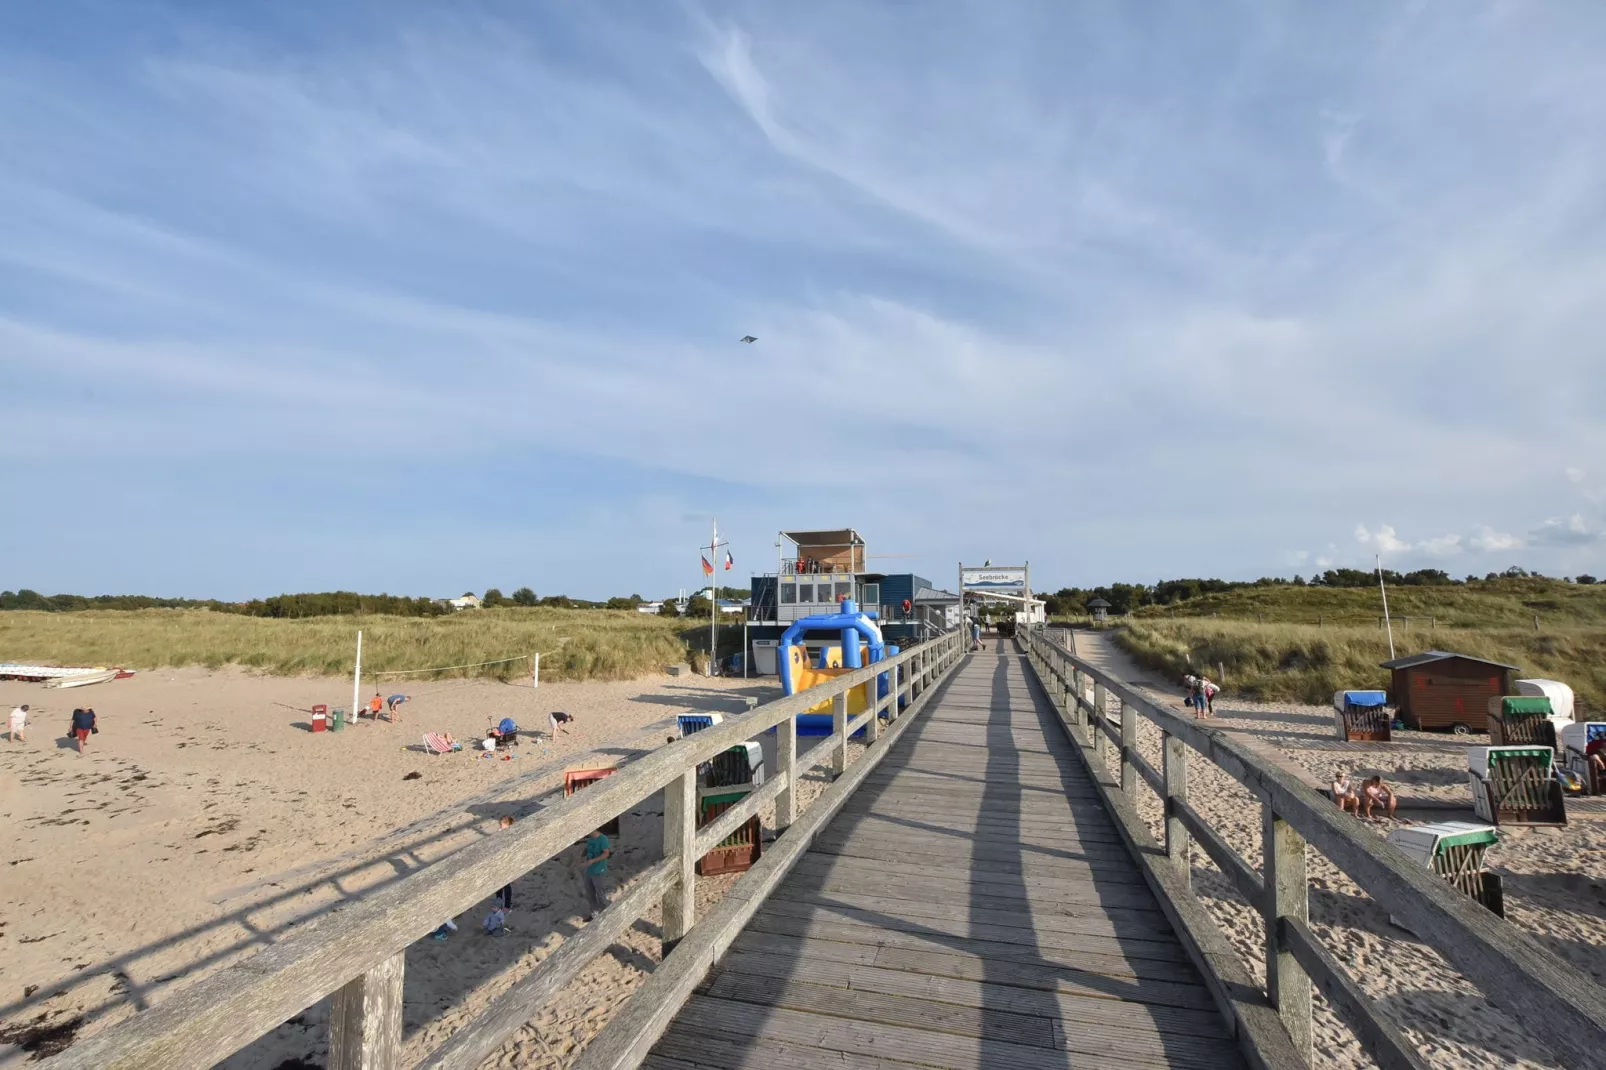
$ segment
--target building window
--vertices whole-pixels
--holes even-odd
[[[814,599],[814,584],[809,583],[798,584],[798,602],[805,604],[813,603]]]
[[[797,600],[797,583],[786,582],[779,585],[781,604],[795,604]]]
[[[852,597],[852,584],[849,582],[836,582],[834,586],[835,600],[838,604],[844,599]]]
[[[880,583],[865,583],[861,589],[861,605],[866,608],[874,608],[879,606],[880,600]]]

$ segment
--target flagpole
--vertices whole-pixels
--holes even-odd
[[[714,670],[714,662],[717,655],[717,616],[718,610],[717,601],[718,545],[717,518],[713,522],[710,555],[711,572],[710,578],[710,656],[708,666],[708,676],[712,677]]]

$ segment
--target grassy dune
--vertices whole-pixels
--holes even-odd
[[[271,619],[187,609],[53,613],[19,611],[0,613],[0,661],[124,665],[135,668],[195,665],[214,667],[233,664],[282,675],[349,674],[353,669],[356,630],[364,632],[363,668],[366,672],[459,665],[540,652],[543,680],[627,679],[658,671],[666,664],[688,660],[688,650],[681,634],[686,622],[628,611],[498,608],[429,619],[384,616]],[[484,676],[506,679],[529,674],[527,661],[440,673],[437,677]]]
[[[1117,642],[1148,668],[1178,677],[1191,666],[1214,675],[1223,664],[1228,689],[1250,697],[1326,704],[1339,688],[1385,688],[1390,674],[1378,665],[1389,657],[1386,633],[1376,626],[1344,626],[1304,624],[1257,624],[1253,621],[1174,616],[1168,619],[1134,617],[1114,633]],[[1395,646],[1400,656],[1432,649],[1442,649],[1517,665],[1523,675],[1559,679],[1572,685],[1580,701],[1596,712],[1606,709],[1606,627],[1568,627],[1534,633],[1530,613],[1529,627],[1445,627],[1442,615],[1436,631],[1423,626],[1395,627]]]

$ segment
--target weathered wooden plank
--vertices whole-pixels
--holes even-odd
[[[1083,864],[1106,863],[1119,868],[1120,863],[1130,864],[1130,856],[1117,844],[1105,841],[1077,842],[1055,846],[1040,843],[1034,839],[1013,841],[1000,838],[963,836],[905,828],[894,830],[881,826],[871,826],[837,832],[834,827],[817,839],[813,849],[822,853],[858,853],[850,848],[903,850],[941,858],[966,858],[991,861],[1003,861],[1035,857]]]
[[[1091,934],[1037,926],[1029,916],[1016,925],[992,924],[967,918],[953,919],[909,917],[845,906],[807,904],[772,898],[749,924],[756,927],[765,916],[782,916],[798,919],[826,919],[846,932],[859,927],[876,932],[905,932],[1069,950],[1077,950],[1174,963],[1187,962],[1186,954],[1175,939],[1158,932],[1151,934],[1154,938],[1117,937],[1108,933]]]
[[[1205,1009],[1212,1005],[1208,988],[1189,977],[1188,981],[1122,977],[1068,965],[1003,957],[986,959],[956,951],[938,951],[781,936],[749,930],[740,935],[732,945],[734,949],[789,957],[794,961],[818,959],[904,971],[932,976],[1067,992],[1152,1004]]]
[[[844,1052],[863,1055],[878,1052],[898,1052],[899,1058],[947,1070],[975,1070],[979,1067],[1007,1066],[1015,1070],[1066,1070],[1066,1053],[992,1038],[985,1039],[881,1023],[872,1023],[696,996],[689,1000],[684,1012],[686,1027],[705,1028],[736,1035],[752,1035],[809,1044],[825,1052]],[[1115,1066],[1152,1066],[1152,1062],[1109,1057],[1100,1061]]]
[[[1029,838],[1031,842],[1047,844],[1067,840],[1122,842],[1113,825],[1084,818],[1068,820],[1058,818],[1043,820],[1017,814],[1000,816],[987,811],[934,811],[916,806],[903,806],[888,802],[880,807],[863,804],[851,810],[844,808],[843,821],[874,822],[887,826],[922,827],[995,837]]]
[[[1178,962],[1131,957],[1116,948],[1106,952],[1077,947],[1055,946],[1047,941],[1037,945],[1010,941],[994,941],[976,937],[948,934],[929,930],[923,933],[876,927],[760,914],[749,921],[747,932],[799,938],[864,944],[872,946],[969,955],[984,961],[1042,962],[1111,976],[1170,979],[1178,977]]]
[[[783,902],[796,904],[801,907],[836,907],[858,909],[889,917],[904,917],[917,922],[926,919],[982,924],[1023,926],[1031,930],[1071,932],[1148,940],[1175,939],[1169,923],[1155,912],[1106,907],[1099,904],[1056,905],[1052,910],[1039,903],[1029,912],[1007,909],[1002,905],[997,909],[975,903],[947,904],[896,897],[881,897],[851,892],[835,893],[823,892],[787,882],[772,893],[766,905]]]
[[[706,993],[709,997],[854,1020],[958,1035],[980,1040],[993,1039],[1034,1047],[1055,1048],[1086,1054],[1125,1059],[1143,1058],[1168,1066],[1193,1067],[1235,1066],[1239,1061],[1230,1043],[1178,1034],[1163,1034],[1124,1022],[1119,1024],[1072,1020],[1064,1032],[1054,1028],[1062,1009],[1056,995],[987,986],[989,993],[1010,992],[1012,1010],[998,1004],[957,1003],[865,989],[814,984],[797,978],[765,977],[722,971]],[[1126,1010],[1131,1004],[1104,1001]]]
[[[837,882],[865,881],[865,888],[888,882],[950,889],[971,896],[996,894],[1029,900],[1040,897],[1046,900],[1075,901],[1092,898],[1101,903],[1139,906],[1153,902],[1153,895],[1145,886],[1097,875],[1084,879],[1065,876],[1023,878],[1022,874],[1001,872],[982,866],[957,871],[950,865],[930,865],[812,853],[799,862],[795,870],[797,876],[819,875]]]
[[[1053,858],[1023,856],[1018,848],[999,848],[987,854],[958,850],[910,850],[878,843],[856,840],[822,847],[818,845],[810,853],[818,858],[839,858],[845,863],[884,863],[889,871],[904,872],[903,867],[924,873],[941,871],[951,873],[976,870],[977,883],[1031,883],[1042,880],[1098,881],[1142,886],[1143,879],[1136,866],[1127,860],[1105,858],[1075,861]]]
[[[665,1032],[648,1061],[672,1054],[684,1067],[694,1058],[696,1066],[725,1070],[820,1070],[822,1053],[814,1047],[747,1035],[734,1035],[707,1029],[688,1028],[677,1024]],[[910,1070],[909,1064],[868,1056],[840,1052],[831,1054],[828,1065],[835,1070]]]
[[[402,1008],[405,954],[397,953],[348,983],[335,993],[331,1010],[330,1048],[328,1062],[329,1070],[395,1070],[400,1066],[402,1031]]]
[[[1291,949],[1281,942],[1287,930],[1278,923],[1285,918],[1304,923],[1308,916],[1308,887],[1305,839],[1276,814],[1270,804],[1263,804],[1263,896],[1259,907],[1266,926],[1265,954],[1268,999],[1277,1010],[1296,1050],[1308,1064],[1312,1047],[1312,982]]]
[[[1175,1034],[1207,1041],[1229,1039],[1232,1032],[1214,1010],[1160,1005],[1052,988],[1015,986],[992,979],[974,980],[937,976],[860,964],[734,949],[715,971],[713,981],[729,973],[744,977],[768,977],[892,995],[904,995],[981,1008],[994,1008],[1029,1014],[1048,1014],[1091,1027],[1109,1027],[1141,1034]]]
[[[868,991],[849,993],[846,989],[733,972],[724,972],[709,985],[707,996],[717,998],[870,1022],[878,1022],[930,1032],[952,1033],[982,1039],[990,1038],[1052,1050],[1055,1038],[1047,1015],[1039,1013],[1020,1013],[996,1008],[985,1010],[971,1006]],[[1050,1010],[1050,1000],[1043,999],[1044,1011]]]
[[[698,855],[694,849],[697,811],[697,782],[695,769],[689,769],[664,789],[663,854],[673,867],[672,879],[664,895],[662,907],[662,942],[667,951],[693,927],[695,919],[695,865]]]

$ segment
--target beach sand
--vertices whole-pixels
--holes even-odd
[[[61,691],[0,681],[0,706],[32,705],[27,743],[0,742],[0,816],[7,829],[0,870],[0,1039],[37,1039],[41,1028],[86,1036],[257,950],[294,923],[416,870],[494,831],[502,814],[526,815],[561,782],[564,765],[593,748],[608,747],[604,765],[634,749],[661,746],[682,711],[746,712],[745,695],[765,700],[780,694],[773,682],[667,676],[625,683],[544,683],[539,689],[487,681],[438,681],[384,689],[410,693],[399,724],[364,720],[337,733],[307,731],[312,704],[349,705],[350,679],[268,677],[237,670],[156,670],[114,683]],[[424,940],[408,953],[406,1012],[409,1046],[430,1047],[574,931],[584,913],[577,865],[561,856],[517,882],[511,935],[487,938],[478,932],[490,901],[460,916],[461,932],[447,941]],[[639,981],[659,947],[651,918],[585,972],[520,1041],[493,1060],[493,1065],[560,1065]],[[542,733],[554,708],[574,713],[577,721],[555,741],[522,743],[516,760],[480,760],[471,751],[432,757],[419,746],[424,731],[447,732],[471,742],[504,715]],[[267,1068],[300,1058],[322,1065],[327,1001],[229,1061],[230,1066]],[[658,855],[662,805],[650,798],[624,817],[624,840],[612,874],[623,882]],[[82,758],[62,739],[73,706],[95,707],[102,728]],[[34,1053],[0,1042],[0,1068],[19,1065]],[[701,898],[716,896],[734,877],[699,882]]]
[[[1544,1023],[1520,1021],[1493,1005],[1437,953],[1388,921],[1386,912],[1315,849],[1308,852],[1311,923],[1329,950],[1435,1067],[1562,1067],[1543,1045]],[[1379,773],[1402,796],[1397,820],[1378,819],[1362,826],[1382,838],[1399,824],[1452,820],[1476,821],[1466,780],[1465,747],[1488,742],[1487,737],[1397,731],[1391,744],[1340,743],[1334,736],[1331,708],[1238,700],[1227,693],[1217,697],[1211,727],[1227,730],[1302,773],[1313,786],[1325,786],[1337,766],[1349,769],[1352,780]],[[1606,984],[1606,810],[1599,800],[1569,801],[1569,824],[1565,829],[1501,827],[1499,844],[1488,851],[1485,865],[1502,875],[1507,921],[1602,984]],[[1234,848],[1258,870],[1261,853],[1261,805],[1240,784],[1197,755],[1189,755],[1189,801]],[[1264,982],[1262,921],[1196,844],[1191,850],[1193,882],[1199,897],[1257,979]],[[1145,691],[1150,697],[1181,712],[1180,688],[1152,678],[1099,634],[1082,632],[1077,636],[1079,654]],[[1314,1065],[1346,1069],[1374,1065],[1330,1006],[1316,992]],[[1160,766],[1160,730],[1140,718],[1139,744],[1150,763]],[[1162,840],[1162,809],[1152,791],[1139,792],[1139,811]]]

